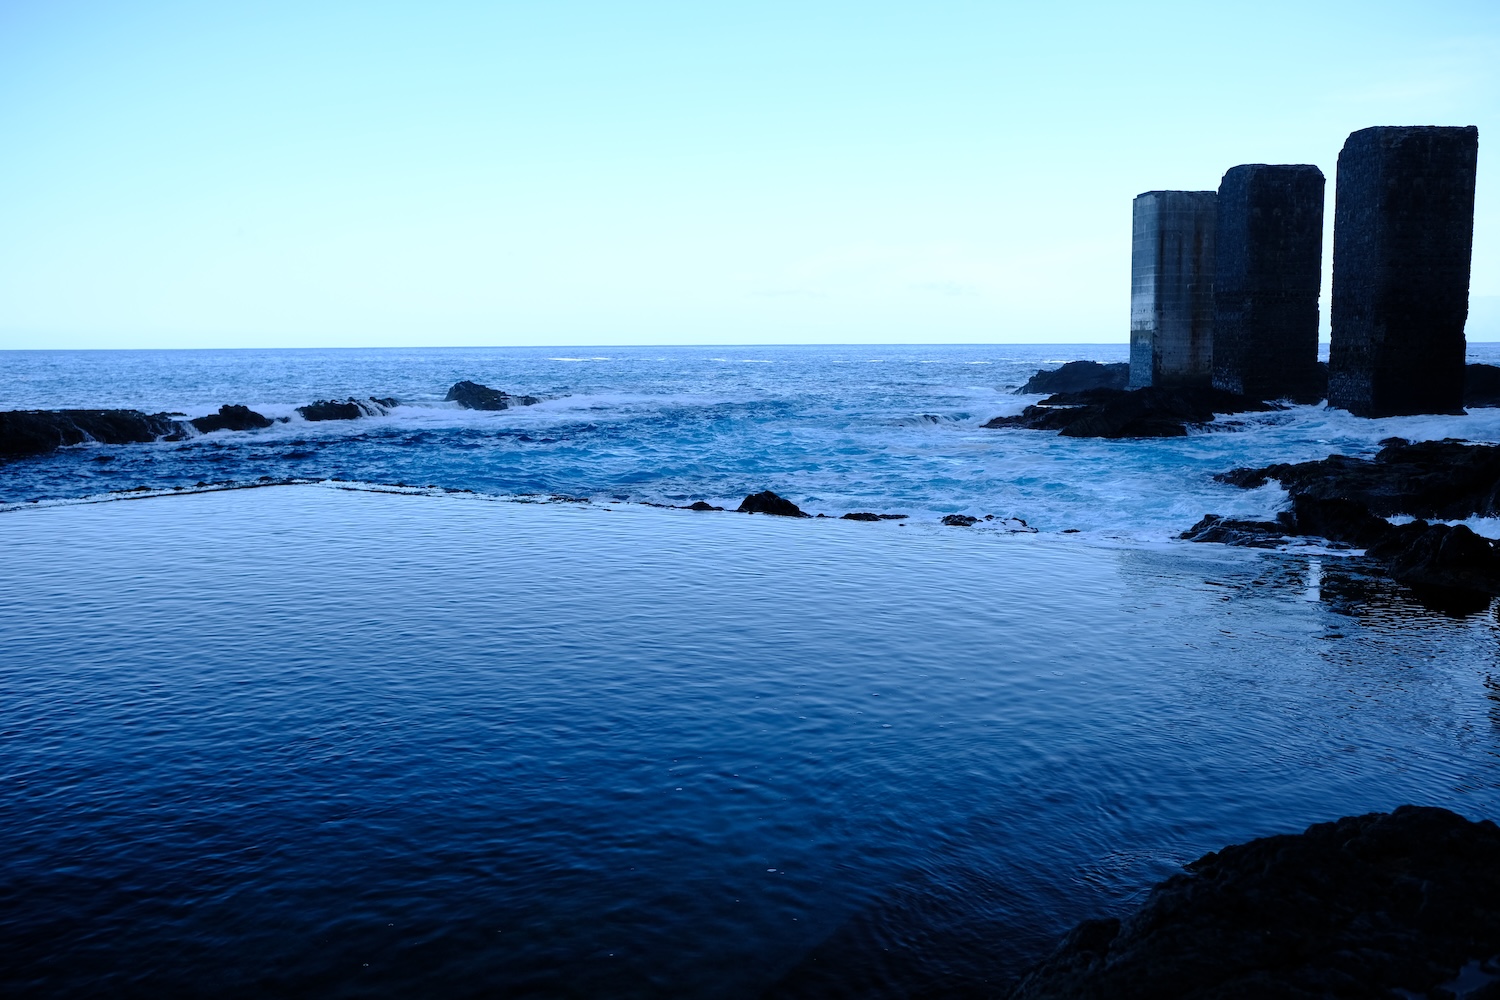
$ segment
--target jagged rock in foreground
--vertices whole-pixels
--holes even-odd
[[[453,385],[445,397],[445,401],[454,401],[469,409],[493,411],[504,410],[513,406],[534,405],[541,401],[535,396],[513,395],[465,379]]]
[[[171,413],[150,414],[128,409],[76,409],[55,411],[23,410],[0,412],[0,456],[15,457],[48,453],[59,447],[91,441],[107,444],[145,443],[165,438],[175,440],[182,434],[181,428]]]
[[[1218,414],[1274,411],[1282,407],[1243,395],[1206,387],[1149,387],[1133,390],[1097,389],[1074,393],[1059,393],[1025,409],[1017,416],[994,418],[983,426],[987,428],[1016,427],[1043,430],[1059,430],[1062,436],[1112,438],[1170,437],[1187,435],[1186,425],[1209,423]]]
[[[371,397],[367,398],[351,398],[343,401],[321,400],[297,408],[297,412],[307,421],[349,420],[367,416],[383,416],[400,403],[394,398]]]
[[[754,513],[803,518],[812,517],[790,501],[783,498],[771,491],[764,491],[759,493],[747,495],[736,512]]]
[[[1378,516],[1406,515],[1431,518],[1453,519],[1500,514],[1500,445],[1475,445],[1452,439],[1414,443],[1394,437],[1386,440],[1373,460],[1337,455],[1318,461],[1267,466],[1259,469],[1241,468],[1215,476],[1219,481],[1254,489],[1273,479],[1280,482],[1292,498],[1345,499],[1356,501]]]
[[[1121,1000],[1293,998],[1397,998],[1397,989],[1432,998],[1457,994],[1432,990],[1453,981],[1464,967],[1500,957],[1500,828],[1490,821],[1472,822],[1444,809],[1407,805],[1388,814],[1374,813],[1311,826],[1302,834],[1266,837],[1211,853],[1186,866],[1187,871],[1155,886],[1142,908],[1124,919],[1088,920],[1073,930],[1053,955],[1031,970],[1011,994],[1013,1000]],[[1469,997],[1500,997],[1500,983],[1492,983]],[[1492,976],[1500,981],[1500,965],[1491,965]]]
[[[240,431],[265,428],[270,426],[275,422],[243,405],[227,404],[220,407],[218,413],[192,419],[190,423],[199,431],[205,433],[223,430]]]
[[[1014,394],[1069,393],[1098,389],[1125,389],[1129,378],[1129,362],[1105,364],[1093,361],[1072,361],[1052,370],[1039,370]]]

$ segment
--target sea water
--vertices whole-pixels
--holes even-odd
[[[1129,443],[1060,438],[1053,433],[982,428],[991,417],[1016,413],[1038,398],[1012,392],[1037,370],[1080,358],[1123,362],[1125,345],[959,346],[543,349],[0,352],[0,409],[114,407],[201,415],[233,402],[288,421],[257,432],[221,432],[147,446],[81,446],[0,467],[0,501],[31,501],[117,490],[294,476],[429,485],[494,494],[552,494],[673,504],[704,500],[733,508],[748,493],[771,489],[813,512],[888,511],[932,519],[948,513],[1020,518],[1046,532],[1071,530],[1139,541],[1171,538],[1207,513],[1265,517],[1284,501],[1277,486],[1251,493],[1218,484],[1211,477],[1234,466],[1372,453],[1384,437],[1500,439],[1500,409],[1477,410],[1468,416],[1364,420],[1318,406],[1224,418],[1185,438]],[[402,403],[386,417],[307,423],[295,407],[348,396],[396,397]],[[463,378],[545,401],[498,412],[468,411],[442,399]],[[1473,360],[1500,360],[1500,345],[1476,344]]]
[[[831,996],[994,995],[1077,919],[1126,909],[1185,862],[1225,844],[1408,802],[1442,805],[1474,818],[1500,815],[1500,626],[1493,615],[1440,615],[1336,552],[1249,552],[1171,539],[1205,510],[1269,512],[1285,500],[1277,490],[1235,491],[1210,478],[1225,465],[1371,449],[1387,434],[1491,436],[1487,415],[1364,422],[1315,407],[1241,419],[1241,427],[1159,442],[1080,442],[977,425],[1028,401],[1006,391],[1058,349],[837,349],[636,352],[638,378],[524,352],[333,353],[331,375],[304,361],[166,354],[140,358],[133,390],[103,389],[107,367],[32,354],[14,406],[123,405],[204,413],[232,400],[280,413],[318,396],[393,393],[404,400],[391,417],[114,448],[89,445],[0,467],[0,809],[0,993],[39,996]],[[798,520],[645,507],[771,486],[815,510],[899,510],[907,522]],[[182,486],[217,441],[217,481],[245,483],[314,461],[318,483],[124,499],[109,486]],[[440,405],[449,378],[555,397],[535,408],[475,415]],[[1038,534],[944,527],[935,516],[958,509],[1028,517]],[[518,353],[570,380],[507,377]]]

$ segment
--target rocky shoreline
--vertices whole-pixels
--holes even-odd
[[[1500,999],[1500,828],[1488,820],[1473,822],[1444,809],[1406,805],[1388,813],[1373,813],[1315,825],[1302,833],[1261,838],[1206,855],[1155,887],[1142,907],[1127,916],[1087,920],[1070,932],[1052,955],[1031,969],[1010,994],[1011,1000],[1133,1000],[1190,997],[1195,1000],[1414,997],[1478,1000]]]
[[[0,459],[43,455],[62,447],[84,443],[127,444],[180,441],[197,434],[225,431],[241,432],[262,429],[291,418],[271,419],[240,404],[226,404],[215,414],[189,419],[182,413],[148,413],[132,409],[0,410]],[[319,400],[296,408],[297,415],[308,422],[337,421],[384,416],[401,404],[395,397],[350,397],[343,400]],[[541,398],[527,395],[513,395],[470,381],[460,381],[451,388],[445,398],[466,409],[497,410],[538,404]]]

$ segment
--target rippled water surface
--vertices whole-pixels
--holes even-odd
[[[1443,805],[1470,816],[1500,816],[1500,669],[1495,618],[1434,615],[1338,558],[1171,544],[1105,547],[1073,537],[658,510],[627,504],[520,504],[464,495],[402,495],[313,484],[65,506],[23,505],[0,514],[0,993],[38,997],[175,995],[707,997],[990,995],[1075,919],[1124,906],[1182,862],[1231,842],[1410,801]]]

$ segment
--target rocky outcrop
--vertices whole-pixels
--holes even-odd
[[[1412,443],[1398,437],[1386,440],[1373,460],[1336,455],[1317,461],[1235,469],[1214,477],[1220,481],[1247,488],[1256,488],[1273,479],[1281,483],[1292,498],[1343,499],[1358,502],[1375,515],[1453,519],[1500,514],[1500,445],[1476,445],[1453,439]]]
[[[1208,515],[1179,537],[1193,542],[1209,542],[1248,547],[1276,547],[1298,537],[1320,537],[1337,546],[1365,549],[1365,556],[1395,581],[1411,588],[1426,605],[1461,615],[1485,609],[1493,596],[1500,595],[1500,546],[1463,525],[1432,524],[1421,518],[1397,526],[1376,515],[1360,500],[1345,496],[1327,496],[1313,491],[1292,494],[1292,510],[1279,514],[1275,521],[1247,521]]]
[[[465,379],[453,385],[445,397],[445,401],[453,401],[468,409],[492,411],[504,410],[514,406],[533,405],[541,401],[535,396],[513,395]]]
[[[164,413],[150,414],[128,409],[75,409],[54,411],[24,410],[0,412],[0,456],[11,457],[44,454],[59,447],[91,441],[107,444],[143,443],[162,439],[177,440],[183,432],[174,415]]]
[[[1373,998],[1405,995],[1453,997],[1457,992],[1429,992],[1452,982],[1467,965],[1485,979],[1482,963],[1500,954],[1500,828],[1488,821],[1472,822],[1442,808],[1403,806],[1388,814],[1375,813],[1314,825],[1301,834],[1265,837],[1207,855],[1186,866],[1186,872],[1158,884],[1140,910],[1125,917],[1086,921],[1073,930],[1051,956],[1029,972],[1011,994],[1013,1000],[1157,1000],[1174,997],[1214,1000],[1254,998]],[[1488,979],[1500,981],[1500,965],[1491,965]],[[1493,981],[1483,997],[1500,995]]]
[[[841,519],[869,522],[876,522],[886,520],[904,520],[910,515],[902,514],[882,514],[871,512],[851,512],[842,515]]]
[[[242,405],[229,404],[220,407],[218,413],[192,419],[190,423],[201,433],[205,433],[224,430],[237,431],[260,429],[271,426],[274,421]]]
[[[1186,435],[1188,426],[1206,424],[1218,414],[1273,411],[1281,407],[1257,399],[1209,387],[1162,387],[1152,386],[1132,391],[1104,389],[1056,394],[1014,416],[995,418],[985,424],[986,428],[1015,427],[1040,430],[1058,430],[1062,436],[1112,438],[1172,437]]]
[[[705,501],[700,500],[688,505],[683,509],[698,511],[724,511],[723,507],[710,504]]]
[[[980,522],[981,518],[973,516],[961,514],[951,514],[941,517],[941,523],[948,526],[970,527]]]
[[[399,404],[397,399],[376,397],[364,398],[351,398],[343,401],[320,400],[308,405],[297,408],[297,412],[307,421],[349,420],[367,416],[383,416]]]
[[[1128,362],[1106,364],[1093,361],[1080,361],[1066,362],[1059,369],[1039,370],[1014,394],[1047,394],[1080,392],[1095,389],[1124,389],[1128,383],[1130,367]]]
[[[738,512],[766,514],[780,516],[804,518],[812,517],[790,501],[783,498],[771,491],[764,491],[759,493],[747,495],[738,508]]]

